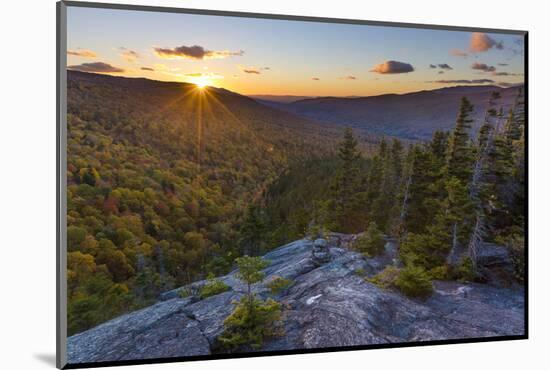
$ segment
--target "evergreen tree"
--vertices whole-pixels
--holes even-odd
[[[341,164],[333,185],[335,218],[334,223],[339,231],[346,232],[357,232],[365,221],[359,218],[357,213],[359,206],[359,166],[358,162],[361,156],[357,146],[358,145],[351,129],[346,128],[344,132],[344,137],[339,147],[338,154]]]
[[[461,103],[455,127],[450,137],[447,155],[446,172],[448,177],[455,177],[465,184],[471,180],[473,156],[472,148],[470,144],[470,133],[472,120],[470,116],[473,111],[473,107],[467,98],[463,97]]]
[[[393,138],[391,146],[388,150],[384,140],[380,145],[380,151],[379,155],[385,155],[382,157],[382,179],[380,184],[380,188],[378,192],[378,196],[374,201],[372,205],[371,218],[379,225],[380,229],[389,232],[393,223],[393,219],[398,216],[398,195],[399,195],[403,169],[403,147],[401,142]]]
[[[268,261],[264,260],[259,257],[253,257],[246,256],[236,259],[239,270],[236,276],[247,285],[247,293],[236,306],[234,311],[228,316],[224,322],[224,332],[217,338],[223,346],[230,349],[236,349],[241,346],[248,345],[254,348],[260,348],[266,338],[282,334],[282,332],[279,328],[281,315],[281,305],[277,302],[270,298],[264,301],[255,297],[251,290],[253,284],[260,282],[264,279],[264,274],[261,270],[268,266]]]
[[[259,255],[263,249],[265,242],[266,221],[264,212],[259,206],[252,204],[248,209],[247,214],[240,230],[240,243],[242,250],[242,254]]]
[[[354,249],[364,254],[368,257],[373,257],[382,254],[384,251],[385,241],[383,233],[379,229],[375,222],[370,222],[368,227],[365,233],[358,238],[353,244]]]

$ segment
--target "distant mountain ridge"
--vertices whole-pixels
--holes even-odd
[[[258,101],[262,101],[280,103],[291,103],[302,100],[318,98],[315,96],[307,96],[285,95],[279,95],[259,94],[256,95],[249,95],[247,96]]]
[[[312,120],[345,126],[349,126],[359,131],[375,134],[390,135],[408,139],[419,140],[429,139],[435,130],[451,130],[454,126],[460,101],[463,96],[468,98],[473,104],[475,108],[473,115],[474,120],[473,133],[476,132],[487,106],[490,93],[494,91],[500,92],[502,96],[498,103],[497,110],[500,106],[506,114],[514,101],[520,86],[506,88],[489,85],[447,87],[434,90],[425,90],[403,94],[388,94],[365,97],[329,97],[309,98],[288,103],[260,100],[264,104],[281,109]]]

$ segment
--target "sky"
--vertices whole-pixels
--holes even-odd
[[[128,77],[143,77],[156,80],[185,82],[225,88],[246,95],[265,94],[274,95],[323,96],[369,96],[390,93],[403,93],[466,84],[498,84],[504,87],[524,82],[523,36],[518,35],[359,25],[169,13],[131,10],[98,9],[78,7],[67,7],[67,63],[69,69]]]

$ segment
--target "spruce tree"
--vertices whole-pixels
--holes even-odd
[[[470,142],[470,133],[472,120],[470,116],[473,111],[473,107],[467,98],[463,97],[461,103],[455,127],[449,140],[449,145],[447,153],[447,167],[446,171],[448,177],[455,177],[465,184],[469,182],[471,177],[472,171],[473,154]]]
[[[401,141],[393,139],[390,149],[385,148],[385,140],[380,145],[380,155],[384,155],[382,163],[382,178],[378,195],[372,206],[372,219],[379,225],[380,229],[384,231],[389,232],[393,223],[393,219],[398,216],[398,196],[399,194],[403,169],[403,147]]]
[[[339,231],[348,232],[357,232],[359,225],[363,223],[363,220],[359,220],[356,214],[359,204],[358,196],[359,176],[359,166],[358,162],[361,156],[357,146],[358,144],[350,128],[346,128],[344,132],[344,136],[338,151],[338,155],[341,165],[332,188],[334,195],[335,218],[334,223]]]

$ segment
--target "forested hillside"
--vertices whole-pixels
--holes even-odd
[[[394,136],[402,139],[419,140],[429,140],[436,130],[449,131],[454,127],[457,107],[462,97],[467,97],[474,106],[471,118],[474,118],[472,134],[476,134],[489,103],[490,92],[495,91],[501,94],[499,105],[504,107],[505,112],[511,108],[520,87],[514,87],[504,88],[496,86],[457,86],[425,91],[421,91],[404,94],[389,94],[365,97],[321,97],[288,102],[280,101],[262,101],[266,104],[321,122],[326,122],[345,127],[350,127],[362,134],[373,134]]]
[[[69,334],[80,331],[121,313],[152,302],[160,292],[207,275],[227,272],[234,258],[249,246],[240,229],[249,205],[257,203],[272,182],[293,163],[309,158],[326,156],[332,149],[337,131],[262,105],[249,98],[221,89],[211,88],[200,90],[193,84],[159,82],[142,79],[131,79],[68,71],[68,220]]]

